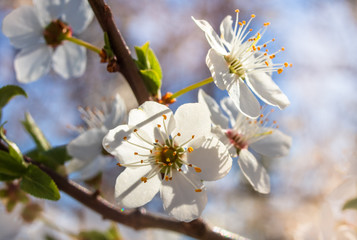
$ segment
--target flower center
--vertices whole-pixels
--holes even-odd
[[[243,64],[237,59],[233,58],[229,55],[225,55],[224,57],[228,65],[230,73],[234,73],[234,74],[238,75],[238,77],[244,80],[245,78],[246,72],[244,68],[243,69]]]
[[[55,48],[61,44],[63,40],[67,37],[71,37],[72,35],[72,30],[70,26],[58,19],[54,20],[49,24],[47,26],[44,30],[43,33],[44,38],[47,44]]]
[[[237,153],[239,154],[240,150],[245,149],[249,148],[248,147],[247,139],[241,134],[240,134],[236,131],[233,129],[228,129],[225,133],[231,144],[237,149]]]

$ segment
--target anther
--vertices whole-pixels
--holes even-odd
[[[181,132],[180,134],[178,131],[177,136],[181,136]]]
[[[190,147],[187,149],[189,153],[193,152],[194,149],[191,147]]]
[[[251,18],[255,18],[256,17],[254,13],[253,15],[252,13]]]
[[[197,173],[201,172],[202,170],[198,167],[196,167],[194,168]]]
[[[134,155],[138,155],[138,153],[136,152],[134,152]]]
[[[135,129],[134,128],[133,132],[137,132],[139,130]]]
[[[169,177],[167,176],[165,176],[165,180],[168,181],[169,179]]]
[[[246,21],[243,20],[242,23],[244,26],[246,23]]]
[[[202,189],[195,189],[195,192],[202,192]]]
[[[115,164],[118,165],[120,167],[121,167],[123,166],[119,163]]]
[[[109,148],[109,144],[105,144],[105,148]]]
[[[294,65],[291,64],[288,66],[292,67]]]
[[[139,162],[143,163],[145,161],[142,160]]]
[[[283,51],[285,51],[285,48],[283,47],[280,49]]]
[[[271,59],[275,58],[275,54],[274,54],[270,56],[270,60]]]
[[[281,74],[283,71],[283,69],[281,68],[277,70],[278,74]]]
[[[190,164],[187,166],[192,167],[192,164]]]
[[[239,9],[236,9],[235,12],[238,13],[239,13]]]
[[[164,114],[162,115],[164,119],[165,121],[167,118],[168,117]]]
[[[192,139],[194,139],[195,135],[192,135]]]
[[[161,128],[161,125],[159,124],[156,125],[158,126],[156,127]]]
[[[269,64],[266,60],[265,63],[268,67],[269,65]]]
[[[166,158],[166,162],[170,162],[171,161],[170,158]]]
[[[141,181],[145,183],[147,182],[147,178],[145,177],[141,177]]]
[[[275,41],[275,38],[273,38],[272,41]]]
[[[127,139],[126,135],[124,138],[123,136],[123,140],[127,140]]]
[[[254,29],[249,29],[249,32],[252,32],[253,30]]]
[[[284,64],[285,67],[288,67],[289,65],[286,61]]]

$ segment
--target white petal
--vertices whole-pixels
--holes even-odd
[[[65,6],[63,10],[62,17],[64,21],[70,25],[74,33],[80,33],[87,28],[89,24],[93,18],[94,15],[92,10],[87,0],[69,0],[67,4]]]
[[[14,66],[17,78],[19,82],[26,83],[32,82],[38,79],[44,75],[49,72],[51,64],[52,49],[46,45],[38,45],[34,47],[30,47],[22,49],[15,57]]]
[[[82,160],[87,162],[87,164],[94,159],[99,155],[101,154],[102,150],[102,142],[104,135],[105,137],[106,132],[99,129],[94,128],[87,131],[86,131],[70,142],[67,146],[67,150],[68,154],[75,158]]]
[[[188,182],[182,174],[174,170],[171,181],[164,181],[160,190],[160,194],[163,201],[163,206],[166,212],[178,220],[188,222],[200,217],[201,214],[207,202],[207,196],[206,191],[200,179],[191,174],[184,175],[191,180],[198,188],[202,188],[202,192],[195,192],[194,186]]]
[[[229,15],[225,17],[221,23],[220,28],[221,34],[223,37],[226,42],[229,43],[232,41],[233,37],[233,32],[232,23],[233,25],[232,17]]]
[[[120,96],[119,94],[116,94],[115,98],[112,104],[111,110],[109,115],[107,115],[105,120],[104,123],[104,124],[107,129],[111,129],[121,124],[123,124],[126,119],[126,113],[127,111],[126,106],[124,101]]]
[[[175,140],[178,145],[180,145],[191,139],[193,135],[194,136],[193,140],[189,142],[188,146],[199,147],[210,134],[211,128],[211,122],[208,109],[202,104],[198,103],[189,103],[180,106],[175,113],[176,128],[173,132],[173,136],[180,132],[181,136],[176,136]]]
[[[238,161],[238,163],[241,169],[247,180],[248,180],[255,190],[261,193],[266,194],[270,192],[270,180],[268,175],[265,169],[262,165],[258,163],[257,159],[254,157],[252,153],[245,149],[242,149],[239,154]]]
[[[227,97],[221,100],[220,104],[222,108],[229,117],[229,119],[232,127],[233,126],[234,126],[236,122],[237,116],[238,118],[239,111],[237,107],[231,98]]]
[[[219,125],[221,128],[226,129],[228,128],[228,119],[227,117],[223,115],[222,111],[221,111],[219,106],[213,98],[208,95],[201,89],[199,89],[198,96],[198,102],[206,105],[207,106],[209,111],[210,111],[210,115],[212,123],[216,125]]]
[[[223,55],[227,54],[227,52],[223,46],[221,40],[210,24],[207,21],[203,20],[196,20],[196,19],[192,17],[192,18],[194,21],[205,33],[206,38],[209,43],[211,47],[221,54]]]
[[[64,78],[67,79],[73,77],[79,77],[83,75],[86,67],[86,51],[84,47],[78,45],[71,42],[65,41],[62,45],[58,46],[55,50],[53,56],[53,67],[56,72]]]
[[[89,162],[77,159],[72,159],[66,166],[67,173],[74,173],[74,177],[72,178],[79,180],[85,180],[90,179],[94,177],[104,170],[109,163],[116,161],[109,157],[101,156],[97,156],[93,161]]]
[[[4,35],[8,37],[12,45],[16,48],[23,48],[31,46],[42,42],[44,43],[43,33],[43,29],[36,15],[35,9],[30,6],[23,6],[14,10],[4,18],[2,25],[2,30]]]
[[[129,112],[129,116],[128,123],[130,125],[134,125],[138,128],[146,132],[149,138],[153,140],[157,138],[155,131],[157,124],[163,125],[163,115],[166,115],[167,119],[165,122],[167,125],[168,133],[172,132],[175,127],[175,122],[172,111],[164,105],[151,101],[146,101],[145,103],[138,107],[138,109],[134,109]]]
[[[139,138],[137,134],[146,140],[151,143],[155,141],[147,136],[143,130],[139,129],[138,128],[137,133],[132,133],[136,126],[132,127],[127,125],[122,125],[110,130],[104,138],[102,143],[105,150],[116,157],[121,163],[128,163],[137,162],[144,159],[148,158],[140,156],[141,155],[149,155],[151,150],[154,146],[149,144],[140,138]],[[127,141],[123,139],[126,137]],[[136,153],[140,154],[140,155],[134,154]]]
[[[37,11],[37,13],[42,24],[44,26],[48,25],[52,20],[56,20],[60,18],[64,8],[68,1],[69,0],[33,0],[33,3]]]
[[[272,134],[268,135],[260,140],[257,141],[249,145],[251,148],[260,154],[272,158],[277,158],[282,157],[288,155],[291,146],[292,140],[293,139],[289,136],[276,129],[267,128],[262,130],[265,132],[272,131]]]
[[[187,160],[188,162],[193,164],[200,168],[201,168],[201,172],[197,173],[191,168],[188,169],[193,172],[192,173],[197,175],[200,179],[208,181],[212,181],[217,180],[223,177],[230,171],[232,164],[232,159],[225,145],[220,141],[216,138],[210,138],[204,142],[204,144],[199,148],[193,150],[195,151],[188,153]]]
[[[243,81],[239,79],[237,79],[227,86],[227,90],[229,95],[237,107],[240,111],[242,113],[247,116],[252,118],[256,118],[259,116],[260,112],[260,105],[258,101],[254,95],[249,89]]]
[[[234,75],[230,73],[229,74],[229,69],[226,61],[224,58],[224,56],[218,53],[212,48],[208,51],[208,53],[206,57],[206,63],[210,71],[215,83],[219,89],[224,90],[225,90],[227,85],[233,81],[234,81]]]
[[[284,109],[286,107],[290,104],[290,102],[287,97],[274,82],[271,77],[268,74],[260,72],[261,73],[252,73],[248,75],[247,79],[247,83],[248,85],[258,97],[268,104],[271,105],[279,107],[280,109]]]
[[[136,168],[126,168],[118,177],[116,181],[115,190],[115,197],[118,205],[128,208],[134,208],[142,206],[152,200],[152,199],[160,189],[161,181],[157,173],[153,178],[148,179],[146,183],[140,180],[141,178],[147,176],[148,172],[153,168],[150,167],[140,167]]]

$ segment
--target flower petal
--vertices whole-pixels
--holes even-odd
[[[148,136],[152,141],[157,138],[157,134],[155,134],[155,130],[158,124],[163,125],[163,119],[164,121],[163,114],[168,118],[165,121],[167,128],[168,133],[172,132],[175,127],[175,120],[172,112],[169,108],[164,105],[151,101],[146,101],[145,103],[138,107],[138,109],[134,109],[129,112],[128,124],[133,126],[146,132]]]
[[[215,83],[219,89],[224,90],[225,90],[227,85],[233,81],[234,81],[234,75],[229,73],[229,69],[226,61],[222,55],[218,53],[212,48],[208,51],[208,53],[206,57],[206,63],[210,71]]]
[[[111,110],[109,114],[110,115],[107,115],[105,120],[103,124],[107,129],[111,129],[123,123],[126,119],[126,113],[127,111],[126,106],[124,101],[120,96],[119,94],[116,94],[115,98],[112,104]]]
[[[196,20],[193,16],[192,18],[194,21],[205,33],[206,38],[211,47],[221,54],[224,55],[228,54],[227,53],[221,41],[221,40],[210,24],[207,21],[203,20]]]
[[[73,31],[73,32],[78,34],[82,32],[82,31],[86,29],[92,20],[94,15],[92,10],[87,0],[69,0],[64,9],[62,15],[64,22],[67,22],[71,27]]]
[[[225,116],[223,114],[215,100],[204,92],[204,90],[200,89],[199,88],[198,97],[198,102],[203,104],[207,107],[210,112],[210,116],[213,124],[218,125],[222,128],[225,129],[229,128],[228,127],[228,118]]]
[[[130,163],[137,162],[146,158],[139,155],[146,155],[150,154],[150,149],[154,149],[152,143],[154,139],[150,139],[142,129],[137,129],[136,133],[132,132],[137,128],[126,125],[121,125],[111,130],[104,137],[102,142],[104,149],[114,156],[118,159],[120,163],[124,163],[126,164]]]
[[[234,126],[236,122],[236,120],[239,114],[240,114],[238,109],[237,107],[231,98],[227,97],[221,100],[220,104],[222,108],[229,117],[229,119],[232,127],[233,126]]]
[[[90,179],[94,177],[104,170],[105,168],[109,163],[114,161],[112,158],[103,156],[97,156],[93,161],[89,162],[78,159],[72,159],[66,166],[67,173],[74,173],[74,178],[78,180],[85,180]]]
[[[83,75],[86,67],[86,51],[84,47],[78,45],[71,42],[65,41],[62,45],[58,46],[54,52],[52,59],[53,61],[53,67],[56,72],[64,78],[67,79],[73,77],[79,77]]]
[[[279,107],[280,109],[284,109],[286,107],[290,104],[290,102],[287,97],[274,82],[271,77],[268,74],[260,72],[261,73],[257,72],[256,73],[252,73],[248,74],[247,81],[248,86],[249,86],[258,97],[268,104],[271,105]]]
[[[189,169],[192,173],[198,175],[200,179],[208,181],[212,181],[217,180],[225,176],[230,171],[232,164],[232,160],[226,146],[220,141],[216,138],[211,138],[206,140],[200,148],[194,149],[194,152],[188,153],[187,160],[188,162],[193,164],[200,168],[202,172],[196,172],[190,168]]]
[[[16,76],[19,82],[26,83],[32,82],[38,79],[44,75],[49,72],[51,64],[52,49],[46,45],[42,44],[32,47],[34,46],[24,48],[17,54],[15,58],[14,65]]]
[[[232,41],[233,37],[233,32],[232,23],[233,25],[232,17],[229,15],[225,17],[221,23],[220,28],[220,30],[221,34],[226,42],[229,43]]]
[[[252,118],[256,118],[259,116],[260,112],[260,105],[258,101],[254,95],[242,80],[238,79],[235,79],[237,80],[230,82],[232,83],[227,86],[227,90],[229,95],[237,107],[240,111],[242,113],[247,116]]]
[[[203,188],[203,185],[199,178],[191,174],[174,171],[172,177],[172,181],[164,181],[160,190],[160,194],[163,201],[163,206],[166,212],[178,220],[188,222],[200,217],[201,214],[207,202],[207,196],[205,188]],[[201,188],[203,190],[200,192],[195,192],[195,188],[183,175],[183,174],[195,184],[197,188]]]
[[[8,37],[12,45],[16,48],[25,48],[34,45],[38,43],[44,43],[43,33],[43,29],[39,21],[34,8],[30,6],[23,6],[14,10],[4,18],[2,25],[2,30],[4,35]]]
[[[75,158],[79,159],[86,162],[86,164],[87,164],[92,161],[98,156],[101,154],[102,150],[102,142],[104,135],[105,137],[106,132],[100,129],[93,128],[86,131],[70,142],[67,146],[67,150],[68,154]]]
[[[192,146],[194,148],[199,147],[204,141],[206,137],[210,135],[211,126],[211,122],[208,109],[202,104],[198,103],[189,103],[180,106],[175,113],[176,128],[173,132],[173,136],[180,132],[181,136],[176,136],[175,140],[178,145],[182,145],[189,140],[192,139],[189,143],[189,146]]]
[[[252,149],[258,153],[271,158],[277,158],[282,157],[288,155],[291,146],[292,140],[293,139],[289,136],[276,129],[266,128],[262,130],[265,132],[272,131],[272,134],[268,135],[260,140],[257,141],[249,145]]]
[[[37,11],[37,13],[41,22],[43,26],[45,26],[51,22],[52,20],[56,20],[60,18],[64,8],[68,1],[69,0],[33,0],[33,3]]]
[[[115,197],[118,205],[128,208],[134,208],[142,206],[152,200],[159,190],[161,185],[161,180],[158,174],[154,174],[156,175],[145,182],[141,181],[141,178],[146,176],[150,172],[152,168],[149,166],[142,166],[144,167],[132,168],[126,168],[118,177],[116,181],[115,190]]]
[[[242,149],[239,154],[238,163],[241,169],[247,180],[248,180],[255,190],[261,193],[266,194],[270,192],[270,180],[268,175],[265,169],[262,165],[258,163],[257,159],[246,149]]]

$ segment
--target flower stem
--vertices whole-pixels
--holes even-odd
[[[76,44],[79,45],[86,47],[86,48],[99,54],[100,54],[101,51],[102,50],[93,45],[80,39],[73,37],[65,37],[65,40],[67,40]]]
[[[191,85],[178,91],[171,96],[170,99],[173,99],[178,97],[194,89],[198,88],[207,84],[213,82],[213,78],[211,77],[208,78],[203,80],[197,83]]]

